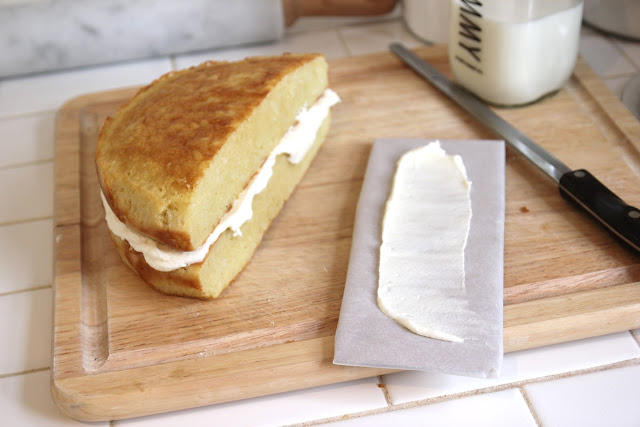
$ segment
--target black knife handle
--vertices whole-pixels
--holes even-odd
[[[628,205],[586,170],[580,169],[564,174],[559,181],[561,194],[569,200],[574,201],[602,223],[612,232],[636,250],[640,252],[640,210],[632,206]]]

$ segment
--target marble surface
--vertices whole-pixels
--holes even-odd
[[[173,0],[60,0],[55,2],[43,1],[24,1],[0,5],[0,77],[47,71],[203,50],[277,40],[285,34],[281,0],[186,0],[177,2]]]
[[[54,405],[49,393],[52,312],[53,142],[55,111],[67,100],[79,94],[145,83],[165,72],[212,58],[236,58],[248,55],[317,49],[331,59],[385,50],[392,40],[418,47],[399,19],[376,22],[336,19],[306,19],[297,23],[277,42],[230,49],[178,55],[0,80],[0,349],[0,424],[11,426],[65,426],[85,424],[63,416]],[[513,353],[505,355],[503,374],[495,381],[409,371],[361,380],[135,419],[90,424],[100,426],[306,425],[335,424],[376,426],[397,425],[552,426],[639,426],[640,420],[640,329]],[[629,79],[640,72],[640,44],[616,40],[583,28],[580,53],[617,96]]]

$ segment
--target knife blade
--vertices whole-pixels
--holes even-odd
[[[421,76],[427,80],[486,126],[496,132],[512,147],[535,165],[557,183],[561,195],[567,199],[574,202],[632,248],[640,253],[640,210],[627,204],[585,169],[572,169],[492,111],[484,102],[460,85],[453,82],[424,60],[400,43],[392,43],[389,49]]]

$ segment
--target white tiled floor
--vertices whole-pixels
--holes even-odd
[[[636,68],[640,67],[640,43],[636,42],[624,41],[616,41],[616,43],[622,50],[625,55],[629,58]]]
[[[235,59],[250,55],[278,53],[284,51],[319,51],[332,58],[386,50],[390,42],[400,40],[411,46],[417,46],[398,19],[367,24],[357,20],[343,19],[334,21],[310,19],[308,26],[300,20],[280,43],[262,45],[111,65],[0,81],[0,326],[0,419],[10,425],[73,425],[77,423],[61,415],[52,402],[49,392],[52,278],[51,230],[53,222],[53,133],[54,113],[66,100],[83,93],[146,83],[174,67],[182,68],[209,59]],[[409,372],[384,376],[385,388],[379,388],[375,378],[161,415],[115,422],[114,425],[232,425],[274,425],[343,419],[350,414],[356,414],[343,423],[358,425],[448,424],[461,425],[536,425],[536,419],[543,425],[639,425],[640,377],[640,329],[629,332],[506,355],[501,380],[477,380],[451,376]],[[620,42],[587,29],[583,33],[580,49],[583,56],[615,93],[619,93],[627,80],[640,71],[640,43]],[[392,402],[389,407],[384,393]]]
[[[386,402],[375,377],[362,380],[320,387],[299,391],[223,404],[202,408],[176,412],[172,414],[153,416],[115,422],[115,426],[173,426],[188,417],[190,427],[212,425],[212,419],[218,425],[249,426],[257,425],[266,426],[284,425],[312,421],[317,419],[341,416],[386,407]]]
[[[49,370],[38,372],[4,378],[0,378],[0,413],[6,426],[45,426],[49,427],[66,426],[87,425],[71,419],[61,414],[54,404],[49,395]],[[92,424],[98,426],[108,426],[107,422]]]
[[[58,109],[64,102],[78,95],[110,89],[136,85],[146,84],[163,74],[171,70],[171,62],[168,58],[152,60],[140,61],[90,68],[86,68],[63,72],[58,72],[10,79],[0,80],[0,117],[11,116]]]
[[[605,82],[609,89],[615,94],[620,97],[624,88],[626,83],[628,82],[632,75],[625,75],[621,76],[615,77],[610,77],[605,80]]]
[[[0,311],[3,321],[0,327],[0,341],[4,349],[0,361],[0,377],[7,374],[17,373],[50,367],[51,361],[52,299],[52,288],[46,288],[37,290],[6,295],[0,297]]]
[[[309,33],[293,33],[279,44],[265,44],[232,49],[220,50],[188,55],[181,55],[176,57],[176,67],[180,69],[199,64],[207,60],[237,60],[242,59],[248,56],[271,55],[275,55],[287,52],[295,53],[314,52],[322,53],[329,59],[343,57],[348,55],[345,45],[341,41],[336,30],[317,30]]]
[[[0,204],[0,224],[35,219],[47,218],[53,216],[53,162],[46,162],[14,167],[8,167],[0,170],[0,197],[5,203]]]
[[[512,383],[595,367],[635,358],[640,358],[640,349],[629,332],[615,334],[539,348],[505,354],[499,379],[481,379],[424,372],[402,372],[384,376],[384,381],[394,404],[400,404],[412,401],[431,398]]]
[[[552,381],[528,385],[524,388],[540,419],[544,426],[615,426],[619,427],[628,426],[640,427],[640,365],[635,365]]]
[[[378,23],[376,24],[369,24],[364,28],[357,26],[340,29],[339,31],[348,48],[351,55],[363,55],[388,50],[390,41],[399,41],[403,43],[408,47],[417,47],[422,44],[409,34],[403,25],[390,25],[387,23]]]
[[[632,77],[640,71],[640,42],[630,42],[603,36],[590,28],[583,28],[580,43],[580,53],[582,56],[616,95],[620,96],[625,83]]]
[[[482,394],[464,398],[405,409],[400,409],[371,416],[355,418],[340,422],[339,425],[354,426],[399,426],[408,425],[443,426],[466,426],[487,427],[536,426],[536,423],[520,391],[516,389],[511,389],[493,393]]]
[[[0,226],[0,254],[4,254],[0,258],[0,270],[2,274],[0,278],[0,295],[9,292],[28,289],[34,287],[52,285],[52,270],[53,244],[42,244],[47,236],[52,236],[53,228],[53,219],[45,219],[36,221],[22,222],[10,225]]]
[[[54,138],[54,129],[55,115],[52,111],[44,113],[24,116],[11,119],[0,119],[0,134],[5,142],[0,143],[0,168],[41,161],[51,160],[53,158]]]
[[[580,45],[580,53],[591,66],[598,75],[608,77],[616,76],[633,73],[637,71],[632,62],[626,56],[621,54],[622,53],[617,43],[610,39],[601,37],[598,33],[590,30],[583,30]]]

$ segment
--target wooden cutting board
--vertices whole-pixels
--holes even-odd
[[[334,110],[332,128],[325,144],[308,173],[267,234],[248,267],[218,300],[202,301],[161,295],[148,287],[120,262],[104,224],[93,160],[97,134],[105,117],[136,92],[134,88],[91,94],[71,100],[58,111],[56,131],[55,195],[55,315],[53,337],[52,394],[59,407],[69,416],[88,421],[126,418],[293,390],[381,374],[383,370],[332,365],[333,341],[348,264],[355,209],[371,145],[376,138],[496,139],[494,135],[430,86],[389,53],[331,60],[331,84],[343,100]],[[509,148],[507,152],[504,293],[504,351],[518,350],[640,327],[640,258],[559,196],[554,184]],[[640,207],[640,125],[583,61],[578,62],[575,73],[562,91],[532,106],[496,112],[574,168],[585,167],[629,203]],[[445,73],[451,75],[444,46],[422,48],[416,51]]]

